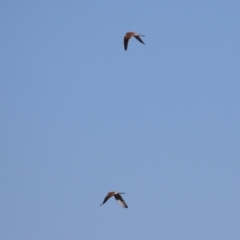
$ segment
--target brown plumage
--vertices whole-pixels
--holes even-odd
[[[105,198],[104,199],[102,204],[100,204],[100,206],[104,204],[104,203],[108,201],[108,199],[112,197],[113,195],[115,198],[122,207],[127,208],[129,207],[127,205],[121,196],[120,194],[126,194],[122,192],[121,193],[117,192],[109,192]]]
[[[128,44],[129,39],[133,36],[139,41],[144,44],[145,44],[140,37],[141,35],[141,37],[145,37],[146,36],[142,35],[132,32],[127,32],[125,36],[124,37],[124,46],[125,50],[127,50]]]

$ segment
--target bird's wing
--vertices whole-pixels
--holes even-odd
[[[128,46],[129,37],[126,37],[125,35],[124,40],[124,47],[126,51]]]
[[[100,206],[104,204],[111,196],[109,196],[107,195],[104,199],[102,204],[100,204]]]
[[[142,43],[145,44],[139,36],[134,35],[135,38]]]
[[[118,194],[114,196],[116,200],[117,200],[120,205],[126,208],[128,208],[128,206],[127,205],[123,199],[120,194]]]

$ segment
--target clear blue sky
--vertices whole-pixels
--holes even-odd
[[[1,35],[0,40],[0,131],[0,180],[1,184],[0,213],[0,239],[5,240],[88,240],[101,239],[132,240],[136,239],[193,240],[240,240],[240,39],[240,0],[198,1],[155,1],[151,0],[93,1],[86,0],[58,1],[4,1],[0,4]],[[125,191],[124,199],[130,208],[124,209],[113,199],[99,207],[108,191]],[[145,46],[134,39],[130,39],[128,51],[123,49],[123,37],[128,30],[145,35]]]

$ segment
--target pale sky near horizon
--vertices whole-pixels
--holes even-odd
[[[132,240],[136,239],[187,240],[240,240],[240,234],[240,38],[240,1],[189,1],[155,1],[151,0],[123,1],[16,1],[1,1],[0,14],[1,33],[0,44],[0,107],[1,111],[0,122],[1,133],[0,142],[0,175],[1,189],[0,240],[72,240],[117,239]],[[124,209],[113,199],[99,207],[108,191],[127,192],[122,196],[130,208]],[[144,35],[144,45],[132,38],[126,52],[123,46],[123,37],[128,30]]]

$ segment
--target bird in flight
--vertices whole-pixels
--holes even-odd
[[[126,194],[123,192],[109,192],[105,198],[104,199],[102,204],[100,204],[100,206],[104,204],[104,203],[108,201],[108,199],[112,197],[113,195],[115,198],[122,207],[127,208],[129,207],[127,205],[121,196],[120,194]]]
[[[124,46],[125,50],[127,50],[128,44],[129,39],[133,36],[139,41],[143,44],[145,44],[140,37],[141,35],[141,37],[145,37],[146,36],[142,35],[132,32],[127,32],[125,36],[124,37]]]

